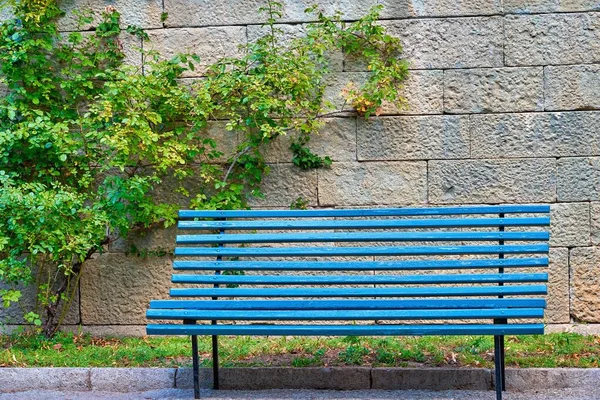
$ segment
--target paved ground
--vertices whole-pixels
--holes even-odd
[[[495,400],[495,394],[491,391],[383,391],[379,390],[347,391],[288,390],[246,391],[217,391],[203,390],[201,394],[202,399],[211,400],[243,400],[247,399],[258,400],[366,400],[370,399],[381,400]],[[192,390],[167,389],[154,391],[131,393],[85,392],[33,391],[14,393],[0,393],[0,400],[128,400],[146,400],[155,399],[159,400],[192,399],[193,395]],[[600,388],[580,390],[575,389],[505,393],[504,400],[600,400]]]

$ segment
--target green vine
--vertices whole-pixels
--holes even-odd
[[[173,225],[178,208],[226,209],[246,208],[250,196],[263,196],[259,186],[269,170],[263,154],[266,146],[284,135],[292,136],[293,163],[303,169],[329,166],[331,159],[313,154],[308,147],[310,136],[321,128],[323,118],[341,112],[324,100],[326,78],[330,71],[327,55],[337,50],[365,60],[372,73],[363,86],[349,85],[343,95],[365,118],[378,113],[384,101],[405,105],[397,90],[407,75],[407,63],[400,58],[401,45],[376,23],[381,7],[375,7],[363,18],[350,24],[342,23],[339,13],[330,18],[311,7],[318,21],[307,28],[306,35],[286,44],[276,22],[282,17],[282,4],[270,0],[259,10],[267,15],[264,36],[242,47],[241,57],[221,59],[203,71],[204,78],[190,87],[179,82],[185,71],[197,69],[198,57],[184,53],[165,61],[159,53],[143,53],[144,67],[124,65],[124,51],[120,36],[127,33],[148,41],[148,35],[138,27],[121,28],[119,11],[107,6],[93,32],[61,34],[56,23],[63,15],[58,0],[9,0],[14,16],[0,25],[0,85],[5,84],[8,94],[0,100],[0,281],[10,288],[0,290],[4,308],[21,299],[20,284],[34,284],[38,292],[36,308],[24,311],[27,321],[41,326],[45,335],[52,336],[65,318],[86,261],[105,248],[116,235],[126,236],[134,230]],[[226,164],[209,127],[221,120],[241,141]],[[175,182],[178,194],[188,202],[161,199],[158,192],[168,182]],[[87,12],[80,15],[81,27],[97,20]],[[187,183],[193,181],[193,191]]]

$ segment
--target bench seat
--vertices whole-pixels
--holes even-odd
[[[177,320],[184,324],[155,323],[147,326],[148,335],[188,335],[192,337],[195,397],[199,397],[197,335],[212,336],[214,384],[218,389],[218,335],[293,336],[409,336],[434,335],[494,335],[496,372],[496,397],[501,400],[504,387],[504,335],[543,334],[548,275],[549,205],[336,210],[295,210],[181,211],[172,282],[177,286],[170,290],[170,299],[150,301],[147,318],[160,321]]]

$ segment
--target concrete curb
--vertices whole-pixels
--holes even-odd
[[[256,368],[222,368],[221,373],[221,388],[232,390],[294,389],[363,390],[373,389],[396,390],[418,389],[423,390],[492,390],[494,386],[494,371],[489,369],[428,368],[424,369],[349,367],[315,368],[260,367]],[[106,391],[111,392],[135,392],[162,389],[192,389],[192,371],[188,368],[0,368],[0,392],[16,392],[41,389],[48,390]],[[600,369],[556,368],[533,368],[529,369],[507,369],[507,391],[521,391],[596,387],[600,381]],[[201,384],[204,389],[212,386],[212,370],[203,368],[201,372]]]

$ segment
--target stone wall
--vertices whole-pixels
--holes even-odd
[[[271,150],[267,156],[273,170],[265,183],[266,200],[255,200],[255,207],[288,207],[299,195],[308,200],[311,207],[328,207],[489,204],[504,203],[552,203],[550,288],[548,318],[550,329],[600,330],[600,285],[600,0],[319,0],[324,11],[342,10],[349,21],[361,16],[370,5],[383,3],[382,24],[402,41],[413,71],[403,91],[409,102],[409,110],[401,111],[387,107],[382,118],[365,121],[349,117],[329,119],[322,135],[314,139],[312,149],[334,157],[332,169],[303,172],[293,166],[283,144]],[[117,6],[126,24],[133,23],[148,29],[151,47],[166,55],[183,50],[198,53],[205,62],[237,53],[237,45],[257,36],[261,21],[256,11],[263,1],[221,0],[120,0],[110,1],[64,0],[65,8]],[[121,241],[113,243],[106,253],[89,262],[81,282],[79,301],[70,322],[79,321],[85,329],[104,334],[143,333],[144,311],[150,298],[166,298],[171,271],[169,257],[141,258],[124,254],[129,245]],[[359,62],[336,58],[328,92],[333,101],[345,81],[363,79],[367,73]],[[315,0],[285,0],[284,31],[297,34],[308,20],[302,10]],[[174,230],[166,230],[133,239],[137,246],[152,249],[173,248]],[[70,13],[61,22],[66,31],[75,27]],[[164,24],[159,19],[163,11],[170,15]]]

